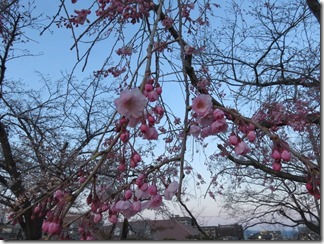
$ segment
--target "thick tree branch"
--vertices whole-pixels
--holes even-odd
[[[20,174],[17,169],[16,164],[16,163],[13,156],[12,151],[10,144],[4,124],[0,121],[0,142],[2,149],[3,155],[5,160],[5,164],[9,174],[12,178],[14,182],[12,186],[10,187],[12,191],[13,192],[18,196],[25,191],[21,183]]]
[[[321,6],[318,0],[306,0],[306,2],[309,8],[319,23],[320,23],[321,15]]]

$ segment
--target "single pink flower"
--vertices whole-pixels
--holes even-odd
[[[143,133],[147,133],[149,129],[148,125],[143,123],[142,123],[140,127],[140,131]]]
[[[136,189],[135,192],[135,197],[138,199],[145,199],[148,195],[149,197],[149,193],[146,191],[144,191],[140,189]]]
[[[128,200],[132,197],[133,194],[131,190],[126,190],[125,194],[124,195],[125,199]]]
[[[138,88],[134,88],[136,89],[128,90],[123,90],[120,95],[120,97],[114,100],[114,103],[118,112],[122,115],[131,120],[137,119],[141,117],[147,103],[147,101],[145,97],[140,91]]]
[[[164,110],[161,106],[157,106],[155,110],[158,115],[163,116],[164,112]]]
[[[118,219],[117,216],[118,215],[113,214],[109,216],[108,219],[111,223],[116,224]]]
[[[235,147],[235,154],[238,155],[244,155],[249,152],[250,152],[250,150],[247,144],[243,141],[239,142]]]
[[[150,102],[154,102],[158,100],[159,96],[157,92],[155,90],[148,92],[144,90],[144,94]]]
[[[145,84],[144,88],[146,92],[150,92],[154,90],[152,89],[154,89],[152,84],[148,83],[146,84]]]
[[[144,138],[148,140],[157,140],[158,138],[158,133],[155,127],[149,127],[147,132],[144,134]]]
[[[284,149],[281,153],[281,158],[282,160],[287,162],[290,161],[291,157],[291,153],[288,151]]]
[[[126,164],[124,163],[120,163],[118,167],[118,170],[122,172],[124,172],[126,169]]]
[[[210,95],[205,94],[201,94],[199,95],[193,99],[192,103],[192,107],[193,111],[197,113],[199,116],[203,116],[207,114],[210,110],[212,107],[212,99]]]
[[[132,159],[137,163],[141,161],[141,156],[136,152],[132,155]]]
[[[148,193],[151,195],[156,195],[157,193],[157,189],[156,185],[150,185],[148,188]]]
[[[41,210],[40,206],[37,206],[35,207],[33,212],[36,214],[40,212]]]
[[[95,214],[94,216],[94,220],[93,218],[94,223],[99,223],[102,219],[102,214]]]
[[[42,231],[43,233],[47,233],[48,231],[49,226],[50,222],[46,220],[45,219],[42,225]]]
[[[81,184],[85,182],[86,181],[86,177],[81,176],[79,179],[79,181]]]
[[[216,120],[223,119],[225,115],[223,111],[219,109],[215,109],[213,112],[213,115]]]
[[[61,227],[59,223],[54,222],[50,222],[48,226],[48,233],[51,234],[59,234],[60,230]]]
[[[273,170],[277,171],[277,172],[281,171],[281,168],[282,166],[280,161],[275,161],[272,165]]]
[[[101,208],[101,211],[104,212],[108,210],[109,209],[109,205],[106,203],[104,203]]]
[[[56,190],[53,195],[55,196],[53,197],[59,200],[63,199],[64,195],[63,191],[59,189],[60,190]]]
[[[151,209],[155,209],[160,207],[162,203],[162,196],[159,194],[155,194],[157,195],[153,195],[150,200],[150,203],[149,208]]]
[[[120,138],[122,142],[127,143],[129,139],[129,135],[130,136],[128,131],[125,131],[120,134]]]
[[[129,201],[125,201],[119,200],[115,205],[117,211],[121,213],[127,218],[129,218],[135,215],[138,211],[138,205],[135,205]]]
[[[115,205],[115,209],[118,211],[123,211],[121,210],[129,209],[131,206],[131,202],[122,200],[119,200]]]
[[[271,155],[272,158],[276,160],[280,160],[281,159],[281,155],[279,151],[276,149],[274,149]]]
[[[136,168],[138,164],[138,162],[137,162],[132,159],[131,158],[130,167],[132,168]]]
[[[160,95],[161,95],[162,91],[162,87],[157,87],[156,90],[157,94]]]
[[[143,183],[141,187],[139,188],[143,191],[147,191],[149,186],[148,185],[147,183]]]
[[[312,182],[310,181],[309,180],[306,184],[306,188],[309,192],[313,192],[313,188],[314,190]]]
[[[135,182],[137,186],[138,185],[140,188],[144,183],[144,179],[138,178],[137,178]]]
[[[142,210],[141,202],[139,201],[134,201],[133,204],[133,209],[138,212]]]
[[[230,144],[236,146],[239,142],[238,137],[235,135],[231,135],[229,138],[229,140]]]
[[[179,184],[178,183],[177,181],[173,181],[173,182],[169,184],[169,185],[164,192],[164,198],[167,200],[171,200],[173,196],[174,196],[178,189]]]
[[[197,123],[203,127],[206,127],[211,125],[215,120],[212,109],[210,109],[209,112],[204,115],[197,118]]]
[[[225,132],[227,131],[228,125],[225,119],[223,118],[224,119],[219,119],[215,121],[210,125],[211,131],[211,133],[216,134],[216,133]]]
[[[249,141],[250,142],[254,142],[256,138],[256,136],[255,131],[252,131],[252,130],[248,132],[247,137]]]

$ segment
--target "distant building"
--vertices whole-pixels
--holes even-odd
[[[283,238],[281,232],[282,231],[261,231],[252,235],[247,238],[249,240],[283,240]]]
[[[199,238],[200,234],[196,227],[193,226],[190,218],[176,216],[175,218],[171,218],[166,220],[156,220],[136,221],[128,223],[127,239],[136,240],[190,240],[195,239],[195,237]],[[117,223],[113,231],[113,239],[120,239],[123,223]],[[113,225],[108,226],[102,226],[98,232],[105,233],[110,233]],[[98,238],[103,240],[106,239],[104,236],[99,237],[97,234]]]
[[[208,226],[203,226],[201,227],[203,231],[213,239],[228,240],[244,240],[244,236],[243,227],[240,225],[236,223],[237,224],[228,225]]]

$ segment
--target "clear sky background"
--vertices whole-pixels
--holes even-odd
[[[73,44],[70,31],[64,28],[57,29],[54,25],[40,37],[38,30],[28,30],[27,36],[31,39],[30,42],[19,47],[28,49],[34,56],[20,58],[12,60],[8,65],[8,69],[7,78],[20,79],[30,87],[35,88],[39,88],[40,84],[40,78],[37,73],[38,72],[48,77],[54,81],[63,77],[60,73],[70,72],[76,61],[76,56],[75,51],[69,49]],[[217,195],[215,202],[207,195],[206,199],[200,197],[204,193],[205,187],[200,190],[196,188],[193,181],[192,185],[193,187],[191,193],[197,194],[197,199],[192,199],[189,204],[189,208],[193,211],[194,214],[199,216],[198,221],[204,225],[231,224],[235,223],[235,219],[229,218],[222,214],[223,210],[221,209],[222,197]],[[52,17],[59,5],[59,0],[35,0],[35,15],[44,13]],[[97,54],[99,58],[101,53],[97,52],[92,55],[91,61],[83,73],[80,68],[74,73],[81,81],[94,71],[100,68],[102,63],[102,59],[93,57]],[[204,177],[208,185],[209,175],[206,171],[203,163],[205,158],[199,158],[200,156],[196,155],[197,159],[194,165]],[[176,97],[181,96],[180,90],[174,90],[174,93],[169,97],[170,101]],[[152,216],[155,214],[151,211],[147,211],[147,216]],[[175,207],[173,213],[182,216]],[[45,20],[43,24],[45,25],[49,22]],[[177,104],[173,103],[172,106]]]

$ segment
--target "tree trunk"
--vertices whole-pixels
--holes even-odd
[[[121,240],[125,240],[127,239],[128,229],[128,220],[126,217],[123,222],[121,237]]]
[[[27,240],[38,240],[42,238],[42,229],[43,219],[42,217],[40,218],[36,216],[33,220],[31,217],[32,213],[32,208],[25,213],[19,222],[24,234],[24,238]]]

